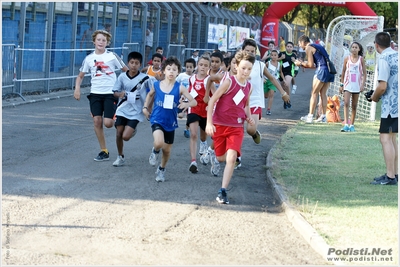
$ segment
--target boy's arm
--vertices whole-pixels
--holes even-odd
[[[152,109],[154,98],[155,90],[153,85],[149,93],[148,93],[144,102],[143,109],[142,108],[143,113],[147,119],[149,119]]]
[[[246,120],[252,127],[255,123],[255,122],[251,115],[251,111],[249,105],[250,101],[250,97],[249,97],[246,102],[245,111],[246,116]],[[250,96],[252,92],[252,86],[249,93]]]
[[[181,102],[178,107],[184,109],[188,108],[189,107],[193,107],[197,105],[197,102],[183,85],[181,85],[180,88],[180,94],[187,98],[188,100],[188,102]]]
[[[290,97],[287,94],[283,89],[281,85],[275,77],[273,77],[271,73],[266,69],[268,68],[264,68],[263,74],[267,77],[269,81],[271,81],[280,92],[282,95],[282,99],[286,102],[290,101]],[[282,71],[281,72],[282,74]]]
[[[143,73],[147,73],[148,67],[147,65],[146,67],[142,68],[141,72]]]
[[[209,99],[210,91],[214,94],[216,90],[215,87],[214,82],[218,81],[218,82],[222,79],[223,75],[222,73],[222,76],[219,74],[215,74],[217,75],[210,75],[208,79],[207,78],[206,88],[206,92],[204,97],[203,100],[206,103],[208,103],[210,98]]]
[[[80,87],[82,82],[85,75],[85,73],[84,72],[80,72],[77,77],[76,79],[75,86],[74,94],[74,98],[79,101],[80,100],[81,92]]]
[[[215,131],[215,127],[213,124],[212,116],[215,104],[218,100],[229,88],[231,84],[231,82],[230,78],[227,78],[220,86],[218,90],[215,91],[208,104],[207,113],[207,117],[206,132],[209,136],[213,136],[213,135]]]
[[[123,87],[123,85],[120,79],[120,75],[117,79],[116,83],[115,83],[112,92],[113,90],[114,96],[114,97],[121,98],[123,98],[124,97],[126,92],[125,91]]]

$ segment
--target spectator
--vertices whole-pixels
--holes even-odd
[[[93,29],[93,22],[91,22],[89,28],[85,30],[82,36],[81,42],[80,45],[80,49],[84,48],[87,49],[86,54],[88,55],[93,51],[94,47],[92,39]]]
[[[196,65],[199,59],[199,50],[194,50],[191,57],[192,58],[195,60],[196,63]]]
[[[285,52],[286,50],[286,44],[283,36],[280,36],[279,51],[281,52]]]
[[[298,45],[306,51],[307,61],[297,60],[294,62],[296,66],[301,66],[307,68],[317,68],[312,84],[312,88],[309,107],[309,112],[307,116],[301,117],[301,119],[307,123],[313,123],[313,118],[315,109],[317,105],[318,96],[320,96],[322,105],[323,111],[319,118],[315,121],[320,122],[326,122],[327,96],[327,91],[329,87],[330,83],[334,81],[335,75],[330,73],[328,69],[327,64],[325,57],[329,57],[326,51],[321,45],[315,44],[310,45],[310,40],[308,36],[303,35],[299,38]]]
[[[241,13],[246,13],[245,10],[246,12],[245,8],[246,10],[246,4],[243,4],[243,5],[239,7],[238,12]]]
[[[390,36],[384,32],[380,32],[375,37],[375,49],[380,55],[377,64],[377,69],[378,75],[377,79],[378,83],[373,94],[369,100],[377,102],[382,98],[381,105],[381,119],[379,131],[386,168],[386,174],[376,178],[374,180],[371,184],[380,185],[397,185],[398,181],[398,146],[397,142],[398,130],[398,52],[397,52],[390,48]]]
[[[365,55],[365,61],[367,69],[367,71],[372,72],[376,71],[375,70],[376,60],[376,52],[374,48],[374,44],[371,42],[367,44],[367,52]]]
[[[153,46],[153,31],[154,25],[153,23],[149,23],[148,28],[146,31],[145,48],[145,60],[147,60],[149,56]]]

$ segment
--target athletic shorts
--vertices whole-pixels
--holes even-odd
[[[134,120],[130,120],[122,116],[116,116],[115,127],[120,126],[128,126],[134,129],[136,129],[137,125],[138,125],[139,121],[135,119]]]
[[[390,114],[388,117],[389,118],[381,118],[379,133],[398,133],[398,118],[391,118]]]
[[[277,88],[276,87],[270,80],[266,80],[266,82],[264,84],[264,92],[265,94],[272,90],[272,91],[276,92]]]
[[[214,146],[215,156],[222,156],[226,153],[228,149],[232,149],[237,151],[237,156],[241,156],[241,147],[243,142],[244,132],[244,127],[233,127],[229,126],[215,125],[216,131],[213,136]]]
[[[174,136],[175,130],[173,131],[165,131],[161,125],[156,123],[156,124],[151,125],[152,131],[153,132],[157,130],[159,130],[163,131],[164,135],[164,142],[167,144],[173,144],[174,140]]]
[[[250,108],[250,112],[253,116],[253,114],[258,114],[259,116],[259,120],[261,120],[262,116],[262,108],[260,107],[252,107]]]
[[[207,122],[207,118],[202,117],[194,113],[192,113],[187,115],[187,121],[186,125],[189,127],[190,124],[198,121],[199,123],[200,128],[204,131],[205,131],[206,124]]]
[[[291,70],[289,71],[282,71],[284,77],[289,76],[293,77],[292,71]]]
[[[108,118],[113,119],[116,111],[117,105],[117,98],[115,98],[113,94],[95,94],[91,93],[86,97],[89,99],[90,103],[90,110],[93,117],[96,116],[103,116],[104,113],[104,118]]]

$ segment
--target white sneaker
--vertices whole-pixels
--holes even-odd
[[[124,157],[120,155],[118,155],[117,159],[114,161],[113,166],[117,167],[120,166],[124,165],[125,161]]]
[[[295,93],[297,89],[297,85],[293,85],[292,88],[292,89],[291,93],[294,94],[295,94]]]
[[[306,122],[307,123],[313,123],[313,116],[314,115],[311,114],[301,117],[301,120]]]
[[[200,142],[199,154],[202,155],[207,151],[208,146],[207,142]]]
[[[200,161],[203,165],[207,165],[210,161],[210,156],[212,152],[213,154],[214,150],[213,150],[209,147],[205,153],[201,156],[200,157]]]
[[[196,161],[192,161],[189,168],[189,171],[193,173],[197,173],[198,171],[198,169]]]
[[[241,157],[237,157],[235,164],[234,170],[235,168],[235,170],[241,167],[242,166],[241,163]]]
[[[164,182],[165,180],[165,175],[164,177],[165,172],[165,168],[164,170],[160,170],[158,166],[157,169],[157,171],[155,173],[157,174],[156,179],[157,182]]]
[[[149,160],[150,165],[155,166],[157,164],[158,160],[158,159],[160,152],[158,153],[154,153],[154,146],[150,155]]]
[[[220,168],[220,164],[216,158],[215,153],[212,153],[210,158],[211,164],[211,170],[210,170],[212,175],[217,176],[218,176]]]
[[[315,121],[315,122],[320,123],[327,123],[327,120],[326,115],[322,115],[316,120]]]

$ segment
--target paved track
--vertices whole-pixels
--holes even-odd
[[[271,116],[264,116],[259,127],[263,139],[260,145],[256,145],[249,136],[245,136],[243,148],[242,168],[234,172],[228,194],[231,205],[220,205],[215,200],[221,181],[221,172],[219,177],[210,176],[210,166],[199,165],[199,173],[193,174],[188,171],[190,161],[189,140],[183,136],[184,120],[180,120],[180,127],[177,131],[171,157],[166,169],[166,183],[155,182],[155,167],[149,166],[148,159],[153,142],[149,122],[139,124],[138,133],[133,139],[125,143],[126,166],[116,168],[111,165],[117,155],[115,140],[115,129],[105,129],[106,138],[111,157],[109,162],[93,162],[99,148],[93,129],[88,102],[84,96],[78,103],[72,96],[46,101],[40,101],[26,105],[19,105],[20,99],[3,100],[3,106],[16,105],[10,108],[3,108],[2,138],[3,154],[2,235],[2,263],[22,265],[186,265],[283,265],[326,264],[323,260],[294,229],[273,198],[273,193],[266,180],[265,163],[268,152],[286,130],[296,124],[300,116],[306,114],[313,71],[309,70],[297,77],[298,89],[296,95],[292,96],[293,109],[284,110],[279,96],[276,97]],[[48,96],[38,96],[31,98],[42,99]]]

